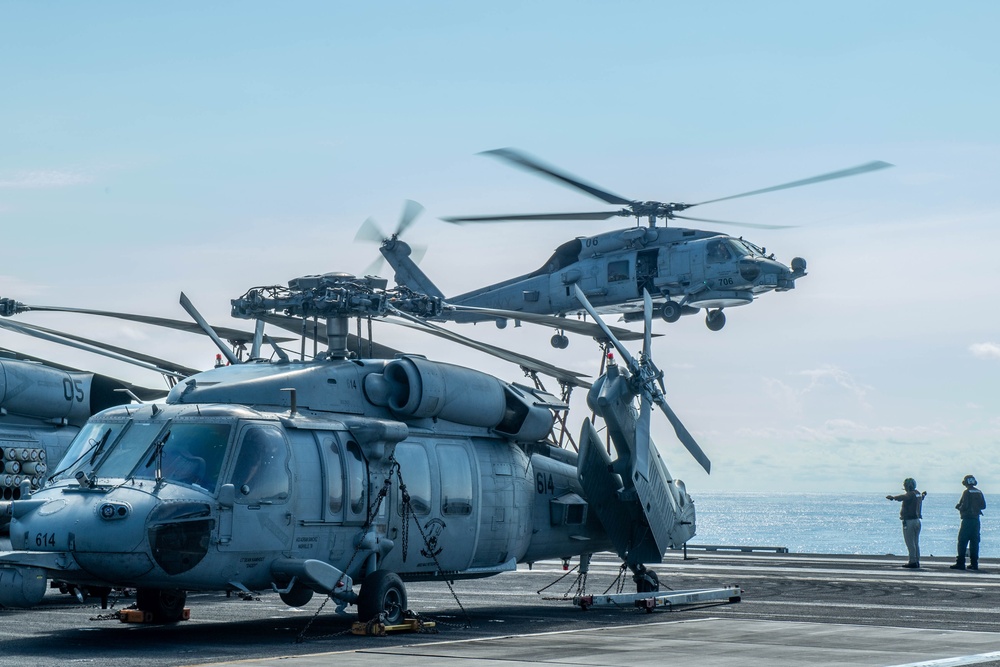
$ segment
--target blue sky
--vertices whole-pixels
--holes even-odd
[[[654,355],[667,374],[667,398],[714,461],[707,477],[673,440],[665,420],[653,426],[666,462],[692,491],[740,490],[893,491],[910,475],[931,492],[958,493],[960,476],[973,471],[987,492],[1000,473],[998,262],[1000,55],[995,36],[1000,10],[994,3],[867,2],[509,2],[91,3],[0,3],[0,217],[4,250],[0,294],[31,303],[117,309],[184,318],[176,297],[183,289],[212,321],[229,324],[229,300],[253,286],[331,270],[362,272],[377,250],[351,241],[368,215],[390,230],[407,198],[428,208],[407,239],[430,246],[421,266],[450,294],[536,269],[563,240],[612,228],[604,222],[453,227],[436,218],[450,215],[594,209],[594,200],[479,156],[479,151],[513,145],[617,193],[639,199],[701,201],[881,159],[897,166],[875,174],[705,207],[704,217],[797,225],[796,229],[745,234],[785,261],[803,255],[811,271],[794,292],[766,295],[750,307],[732,309],[726,329],[712,334],[697,316],[660,328]],[[25,320],[70,329],[196,366],[210,365],[216,351],[198,337],[40,313]],[[597,350],[582,338],[562,352],[548,347],[548,332],[475,326],[466,332],[585,372],[597,371]],[[150,373],[0,332],[0,344],[155,386]],[[476,366],[510,380],[520,380],[517,368],[382,326],[386,342]]]

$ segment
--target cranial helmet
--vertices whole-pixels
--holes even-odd
[[[916,481],[912,478],[906,478],[903,483],[904,490],[909,491],[916,489]]]
[[[965,476],[962,481],[963,485],[970,486],[976,486],[977,482],[976,478],[971,474]]]

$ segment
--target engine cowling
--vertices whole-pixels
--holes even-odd
[[[420,357],[404,357],[387,363],[382,373],[369,374],[364,381],[365,394],[371,403],[389,409],[395,417],[402,419],[419,418],[438,418],[465,425],[489,428],[506,437],[524,442],[546,438],[551,429],[553,417],[549,409],[536,405],[531,398],[515,388],[490,375],[463,367],[431,361]]]

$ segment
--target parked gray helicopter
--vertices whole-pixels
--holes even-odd
[[[661,374],[652,363],[648,334],[638,361],[607,331],[625,365],[611,365],[589,389],[588,404],[605,423],[617,457],[612,461],[591,421],[584,418],[579,453],[556,447],[549,440],[554,418],[568,406],[539,387],[508,383],[473,369],[403,353],[391,359],[364,358],[348,350],[350,319],[392,316],[433,332],[441,301],[403,289],[386,290],[384,280],[330,274],[293,279],[287,287],[254,288],[232,302],[233,316],[251,319],[322,318],[329,349],[312,361],[261,360],[259,335],[247,359],[194,375],[174,385],[164,403],[116,406],[90,417],[47,485],[26,499],[0,502],[0,513],[10,516],[13,551],[0,554],[0,605],[26,607],[39,603],[49,578],[84,586],[136,588],[138,608],[162,623],[181,619],[187,591],[277,591],[287,605],[303,606],[316,591],[343,606],[356,603],[360,618],[397,622],[408,607],[404,581],[485,577],[515,569],[517,563],[579,555],[584,570],[592,553],[613,548],[632,571],[639,590],[656,590],[656,575],[645,567],[695,535],[695,507],[682,482],[671,477],[649,436],[652,404],[664,411],[682,444],[708,469],[708,459],[664,401]],[[589,387],[581,376],[508,352],[505,357],[531,370],[552,371],[563,383]],[[645,320],[648,332],[652,309],[648,296]]]
[[[505,325],[505,319],[474,311],[476,307],[507,310],[511,319],[526,319],[530,313],[563,316],[585,311],[575,294],[574,285],[578,285],[599,313],[620,313],[626,321],[642,320],[644,290],[651,294],[659,314],[666,322],[675,322],[683,315],[706,311],[706,326],[716,332],[726,324],[724,309],[748,304],[764,292],[793,290],[798,279],[806,275],[806,260],[796,256],[788,267],[755,243],[719,232],[656,225],[657,220],[680,219],[765,229],[781,229],[781,225],[742,223],[690,217],[679,213],[692,207],[822,182],[879,170],[893,165],[878,161],[780,185],[691,204],[630,200],[580,180],[509,147],[484,153],[549,178],[622,208],[596,212],[469,216],[442,218],[456,224],[510,221],[603,220],[618,216],[636,218],[637,226],[574,239],[559,246],[543,266],[532,272],[446,299],[460,311],[466,306],[465,320],[494,320]],[[400,230],[382,239],[381,252],[396,272],[396,282],[423,293],[444,298],[441,292],[410,258],[411,248],[399,238]],[[564,348],[569,339],[558,333],[551,340],[553,347]],[[643,217],[649,224],[644,228],[639,223]]]
[[[169,390],[142,387],[102,374],[84,371],[0,347],[0,500],[18,499],[43,486],[51,465],[62,458],[69,444],[92,415],[110,407],[128,404],[134,400],[149,401],[165,398]],[[0,329],[87,351],[162,374],[171,387],[177,380],[196,374],[200,370],[77,335],[27,323],[0,319]],[[196,324],[163,318],[92,310],[27,305],[8,298],[0,298],[0,317],[8,318],[31,310],[80,313],[109,316],[199,333],[204,333]],[[253,335],[233,329],[222,329],[222,333],[236,346],[252,341]],[[0,529],[6,527],[6,521],[0,516]]]

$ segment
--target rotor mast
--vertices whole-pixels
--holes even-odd
[[[346,273],[328,273],[301,277],[289,281],[288,287],[274,286],[253,288],[241,297],[231,301],[233,318],[254,319],[279,313],[299,317],[304,321],[310,318],[325,318],[328,344],[324,357],[333,360],[348,359],[352,353],[348,348],[349,319],[379,317],[400,311],[423,317],[432,317],[440,314],[442,305],[440,299],[398,288],[387,291],[387,280],[373,276],[359,277]]]

